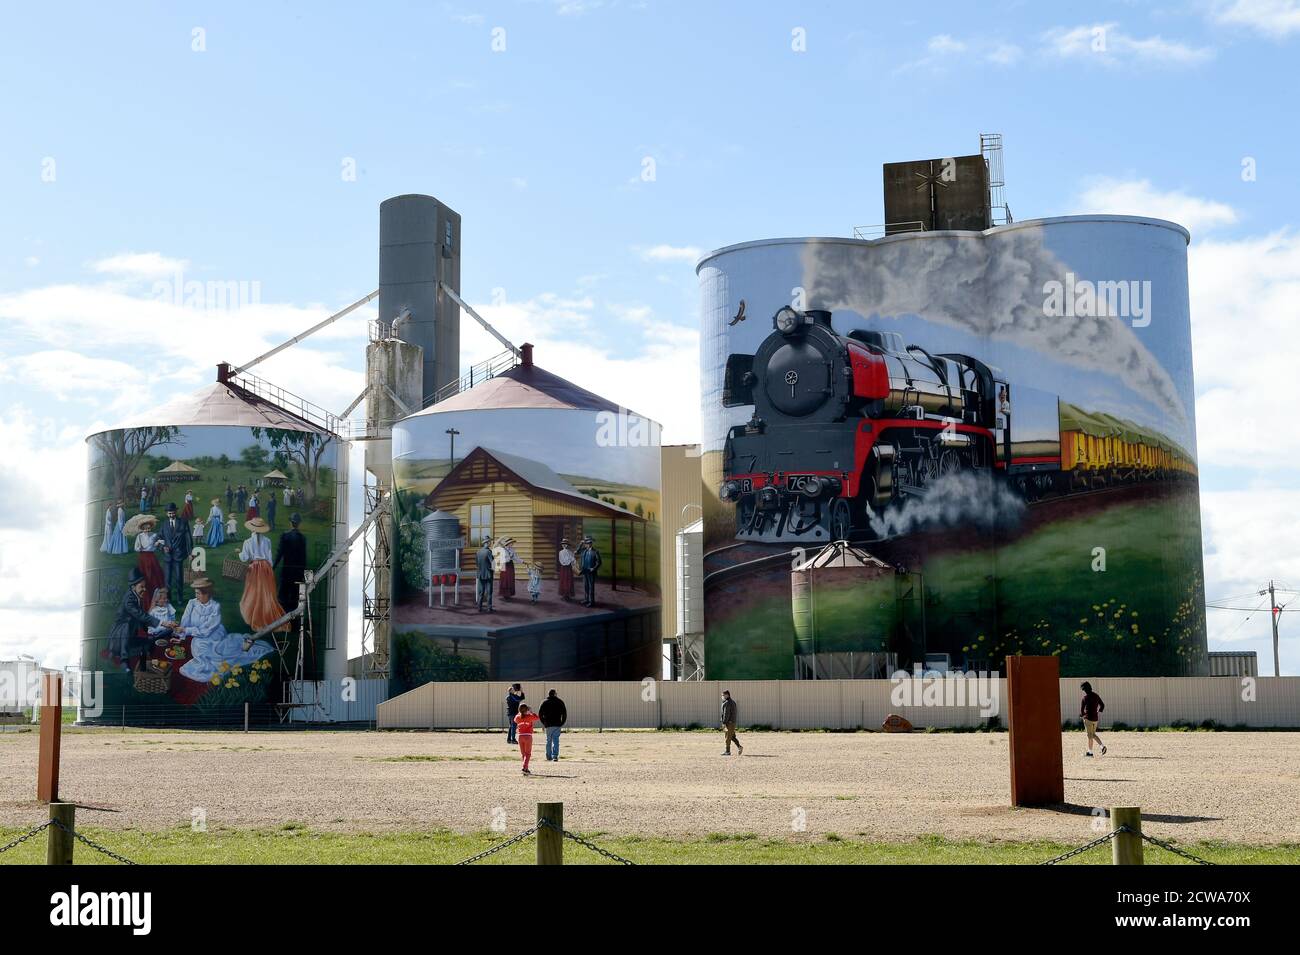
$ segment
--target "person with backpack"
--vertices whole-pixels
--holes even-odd
[[[1107,748],[1096,734],[1096,730],[1101,714],[1105,708],[1104,700],[1092,689],[1090,682],[1082,682],[1081,687],[1083,694],[1081,701],[1080,712],[1087,736],[1087,749],[1084,755],[1089,758],[1093,756],[1093,746],[1094,740],[1100,748],[1100,755],[1106,755]]]

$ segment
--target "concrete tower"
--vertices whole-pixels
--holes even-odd
[[[423,354],[423,375],[420,408],[427,406],[438,389],[459,378],[459,307],[438,289],[441,282],[460,294],[461,217],[433,196],[413,194],[390,198],[380,205],[380,264],[378,317],[381,324],[393,325],[396,337],[421,347]]]

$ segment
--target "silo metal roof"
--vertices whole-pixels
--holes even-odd
[[[620,412],[619,405],[535,365],[520,364],[495,376],[491,379],[436,403],[412,416],[455,411],[514,408],[582,410]]]
[[[270,402],[247,393],[241,393],[221,383],[215,383],[197,392],[181,397],[106,430],[118,430],[143,427],[178,426],[238,426],[275,428],[329,435],[328,431]]]

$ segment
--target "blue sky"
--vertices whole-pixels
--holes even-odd
[[[539,364],[664,421],[666,441],[698,439],[697,255],[728,243],[782,235],[844,235],[881,219],[881,162],[976,152],[981,131],[1005,135],[1007,198],[1017,220],[1086,211],[1163,215],[1191,228],[1192,301],[1210,596],[1242,593],[1274,575],[1299,590],[1300,437],[1282,416],[1294,403],[1293,303],[1300,292],[1300,194],[1292,172],[1300,144],[1294,99],[1300,11],[1292,1],[927,4],[923,10],[880,4],[532,2],[510,3],[13,5],[0,35],[0,376],[0,438],[10,450],[0,470],[0,654],[30,647],[60,658],[78,627],[78,568],[36,576],[21,559],[50,528],[81,529],[76,507],[85,433],[204,384],[215,361],[246,359],[376,287],[378,202],[401,192],[433,193],[464,215],[463,294],[514,340],[535,339]],[[358,318],[267,364],[265,376],[339,410],[359,391],[364,321]],[[184,309],[159,301],[155,283],[172,281],[179,267],[185,280],[257,283],[257,300],[232,312]],[[1233,630],[1234,646],[1265,651],[1266,616]],[[471,330],[465,357],[484,358],[497,347]],[[1300,672],[1300,639],[1283,644],[1289,672]]]

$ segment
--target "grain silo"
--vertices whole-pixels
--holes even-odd
[[[776,556],[794,551],[805,561],[835,540],[847,540],[901,573],[924,577],[921,631],[899,655],[903,667],[945,653],[955,667],[996,668],[1008,653],[1058,654],[1064,675],[1198,675],[1207,672],[1185,228],[1158,219],[1093,215],[996,224],[989,212],[987,183],[967,195],[979,208],[948,208],[942,222],[887,223],[882,238],[794,238],[747,242],[717,250],[701,260],[703,471],[714,492],[705,509],[706,571],[741,560],[753,572],[718,575],[704,602],[710,679],[791,677],[797,646],[791,627],[788,569]],[[943,161],[916,164],[921,184],[938,194]],[[894,181],[887,168],[885,208],[914,208]],[[961,232],[942,223],[969,221],[985,227]]]
[[[219,382],[120,426],[89,436],[81,668],[105,674],[100,705],[81,714],[86,721],[136,724],[242,722],[246,703],[257,722],[284,718],[288,704],[304,705],[303,687],[344,676],[347,662],[347,592],[345,575],[333,573],[312,591],[303,617],[309,622],[304,640],[298,620],[259,634],[298,605],[299,584],[347,537],[347,454],[341,440],[324,424],[293,413],[231,381]]]
[[[392,621],[394,690],[440,679],[637,679],[659,675],[661,663],[660,532],[660,448],[658,425],[534,364],[532,345],[524,344],[509,367],[496,369],[485,379],[463,380],[461,390],[395,423],[392,430],[396,534]],[[459,552],[460,602],[443,598],[444,572],[431,566],[430,523],[450,527],[453,519],[464,542]],[[481,561],[492,569],[490,587],[479,582]]]

